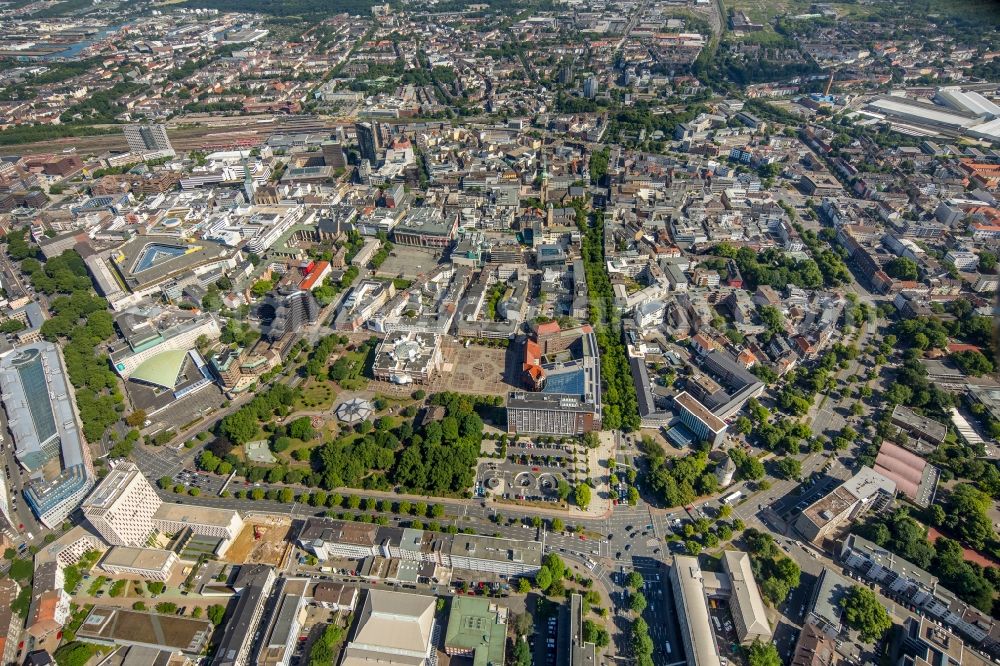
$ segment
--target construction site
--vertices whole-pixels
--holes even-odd
[[[292,545],[287,538],[292,526],[291,518],[284,516],[261,514],[251,514],[245,517],[243,529],[226,551],[225,560],[232,563],[243,564],[264,564],[282,568],[291,554]]]

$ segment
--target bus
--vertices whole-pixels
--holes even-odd
[[[741,491],[736,491],[727,496],[722,499],[723,503],[730,505],[732,505],[739,501],[743,496]]]

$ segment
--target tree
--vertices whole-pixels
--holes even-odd
[[[137,409],[128,415],[125,419],[127,425],[136,428],[142,427],[147,419],[147,415],[145,411],[141,409]]]
[[[18,559],[14,559],[11,564],[9,571],[9,576],[14,579],[21,582],[29,581],[33,574],[33,564],[31,560]]]
[[[759,639],[755,639],[751,645],[745,648],[748,664],[750,666],[782,666],[782,661],[774,643],[763,643]]]
[[[997,264],[997,256],[993,253],[983,249],[979,254],[979,268],[984,272],[993,272]]]
[[[93,656],[95,652],[95,647],[89,644],[80,642],[73,641],[65,644],[56,650],[54,657],[56,662],[59,666],[85,666]]]
[[[259,298],[263,296],[272,290],[274,284],[269,280],[259,280],[252,285],[251,292],[254,297]]]
[[[513,620],[513,627],[517,636],[526,636],[531,633],[534,620],[532,616],[528,611],[527,612],[515,614]]]
[[[606,629],[600,626],[591,620],[587,619],[583,623],[583,638],[585,642],[592,642],[599,648],[606,647],[610,641],[610,637]]]
[[[222,605],[211,605],[207,607],[207,616],[214,626],[219,626],[221,625],[225,615],[226,607]]]
[[[784,318],[780,310],[772,306],[762,306],[757,312],[763,323],[772,334],[781,332],[784,328]]]
[[[513,653],[513,662],[514,666],[531,666],[532,662],[532,658],[530,646],[523,637],[516,640]]]
[[[557,494],[560,501],[566,501],[569,497],[571,493],[571,488],[566,480],[559,478],[557,486]]]
[[[788,456],[776,462],[776,467],[783,478],[795,480],[800,477],[802,468],[801,461],[790,456]]]
[[[988,513],[991,503],[991,497],[971,484],[962,483],[954,487],[947,500],[948,510],[945,525],[956,531],[959,537],[975,549],[982,549],[988,541],[994,539],[994,531]]]
[[[301,417],[294,420],[288,424],[288,435],[293,438],[305,441],[311,440],[316,435],[311,425],[311,421],[309,417]]]
[[[976,350],[964,350],[951,354],[951,358],[959,367],[964,373],[977,377],[990,372],[994,371],[994,364],[987,356]]]
[[[887,611],[874,592],[866,587],[854,585],[841,600],[840,604],[844,610],[845,619],[848,626],[859,631],[861,639],[867,642],[874,642],[880,639],[883,635],[892,625],[892,621]]]
[[[559,518],[553,518],[551,521],[551,531],[556,532],[560,532],[564,531],[565,527],[564,521]]]
[[[545,591],[550,587],[553,581],[552,574],[547,567],[543,566],[538,571],[535,576],[535,583],[541,591]]]
[[[591,500],[591,488],[585,483],[581,483],[576,486],[574,497],[575,502],[581,509],[586,510],[588,507]]]
[[[530,590],[530,583],[527,578],[520,578],[518,582],[518,592],[522,594],[527,594]]]
[[[904,281],[913,281],[917,280],[919,276],[918,265],[912,260],[905,257],[897,257],[886,263],[884,271],[891,277]]]
[[[642,592],[635,592],[632,596],[630,602],[630,610],[640,616],[647,607],[647,600]]]
[[[928,508],[927,517],[931,525],[936,526],[940,526],[944,523],[946,516],[944,509],[939,504],[933,504]]]
[[[637,590],[642,588],[644,584],[644,580],[642,575],[637,571],[633,571],[628,575],[627,582],[628,587],[634,590]]]
[[[157,581],[152,581],[147,584],[147,587],[150,593],[155,596],[163,592],[165,588],[165,584],[161,582]]]

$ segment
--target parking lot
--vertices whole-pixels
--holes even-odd
[[[144,446],[141,455],[135,456],[135,461],[145,476],[152,481],[165,477],[172,478],[182,470],[184,464],[173,450],[165,449],[152,449]]]
[[[573,455],[566,446],[557,443],[547,444],[536,444],[525,441],[524,446],[508,446],[506,460],[488,459],[480,464],[477,473],[477,489],[480,495],[490,493],[510,499],[554,502],[558,501],[558,486],[561,479],[572,485],[575,481]]]
[[[719,599],[709,599],[709,613],[713,630],[720,655],[735,663],[739,663],[741,652],[738,638],[735,632],[730,608],[727,601]]]
[[[161,392],[161,396],[145,396],[153,403],[148,405],[147,401],[138,399],[140,389],[133,388],[137,385],[133,382],[128,384],[130,393],[137,408],[143,408],[144,403],[148,407],[145,411],[150,414],[148,432],[153,433],[168,429],[177,429],[220,407],[226,399],[218,385],[210,384],[178,399],[174,398],[172,392]]]

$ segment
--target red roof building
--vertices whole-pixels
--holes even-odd
[[[331,272],[332,268],[329,262],[325,261],[318,261],[308,273],[306,277],[299,283],[299,288],[303,290],[311,290],[322,285],[323,281]]]

